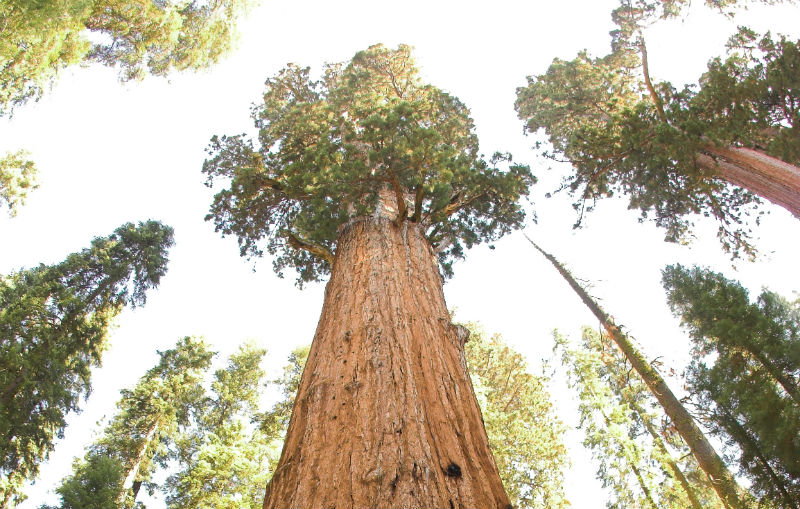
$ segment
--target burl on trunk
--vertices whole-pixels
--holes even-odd
[[[433,249],[416,224],[405,221],[399,225],[383,216],[356,219],[341,229],[321,316],[294,406],[282,455],[265,497],[264,508],[293,507],[318,508],[345,507],[470,508],[511,507],[488,444],[482,418],[468,373],[462,348],[467,334],[451,323],[442,288],[443,283]]]

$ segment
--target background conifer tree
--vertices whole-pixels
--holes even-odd
[[[248,0],[213,0],[206,2],[111,0],[7,0],[0,5],[0,18],[5,22],[0,45],[0,114],[7,113],[14,107],[30,100],[36,100],[65,67],[85,62],[96,62],[119,69],[121,80],[139,79],[148,74],[163,76],[172,71],[201,69],[216,62],[232,45],[235,22],[252,2]]]
[[[559,334],[555,333],[556,347],[567,370],[571,386],[578,390],[581,402],[580,411],[587,444],[601,463],[598,475],[611,489],[615,499],[609,501],[609,507],[626,507],[635,504],[644,507],[652,506],[650,499],[659,507],[724,507],[707,479],[692,457],[688,448],[669,422],[643,382],[610,339],[588,327],[584,327],[580,345],[575,345]],[[639,463],[628,471],[619,472],[606,468],[611,464],[624,469],[624,465],[637,459]],[[614,430],[600,425],[607,419],[618,428]],[[642,482],[646,485],[650,500],[643,496]],[[637,470],[642,479],[634,479]],[[607,457],[618,458],[612,461],[603,460]]]
[[[167,508],[174,509],[215,508],[223,509],[261,508],[264,488],[270,475],[269,462],[277,455],[271,437],[253,425],[265,374],[259,365],[267,351],[252,344],[245,344],[229,358],[228,365],[215,373],[210,395],[205,397],[198,407],[194,425],[188,429],[177,443],[177,458],[181,469],[169,477],[164,487],[167,497]]]
[[[671,307],[688,330],[693,342],[693,359],[687,371],[689,387],[695,397],[698,409],[718,437],[731,446],[730,457],[738,459],[741,473],[752,481],[753,490],[766,503],[781,507],[800,508],[800,403],[797,390],[800,377],[800,312],[797,305],[765,289],[754,302],[750,301],[747,291],[738,282],[727,279],[721,274],[702,268],[688,268],[676,265],[664,269],[663,281]]]
[[[726,506],[745,509],[748,503],[743,497],[741,490],[727,466],[684,405],[675,395],[657,369],[647,359],[634,342],[615,322],[587,292],[575,278],[556,258],[528,239],[533,246],[548,259],[585,305],[595,316],[600,324],[647,386],[652,395],[656,398],[678,433],[690,449],[700,467],[710,479],[715,490]]]
[[[0,277],[0,474],[4,479],[0,487],[0,508],[24,496],[19,492],[23,482],[37,474],[39,463],[47,457],[55,439],[63,435],[66,414],[79,408],[79,401],[90,389],[91,369],[99,365],[107,343],[108,330],[113,319],[125,305],[139,306],[145,303],[147,290],[157,286],[166,271],[168,249],[173,243],[172,229],[154,220],[136,225],[126,223],[109,236],[94,239],[89,248],[69,256],[59,264],[24,270]]]

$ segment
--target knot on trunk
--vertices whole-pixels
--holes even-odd
[[[460,324],[454,324],[456,331],[457,336],[460,346],[463,347],[465,343],[469,341],[470,333],[468,328]]]
[[[374,468],[365,474],[362,478],[362,482],[367,483],[379,483],[384,476],[382,469],[380,466]]]

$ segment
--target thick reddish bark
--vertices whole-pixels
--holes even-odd
[[[366,507],[485,508],[510,506],[489,447],[480,411],[466,368],[463,351],[464,334],[450,322],[435,254],[417,225],[404,220],[399,224],[386,217],[358,218],[341,229],[321,316],[292,413],[282,455],[265,497],[264,507]]]
[[[738,147],[725,148],[708,145],[697,158],[698,164],[703,168],[717,172],[723,179],[733,184],[746,189],[757,195],[785,208],[796,217],[800,218],[800,168],[753,149]]]

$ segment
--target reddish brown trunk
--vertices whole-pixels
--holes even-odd
[[[697,159],[698,163],[702,168],[718,172],[723,179],[733,184],[746,189],[769,201],[785,208],[796,217],[800,218],[800,168],[753,149],[736,147],[725,148],[707,145]]]
[[[266,493],[264,507],[420,507],[433,508],[506,507],[510,505],[493,458],[463,356],[463,336],[451,322],[445,303],[436,257],[417,225],[406,221],[399,225],[384,217],[357,219],[342,229],[320,319],[296,399],[281,458]]]

